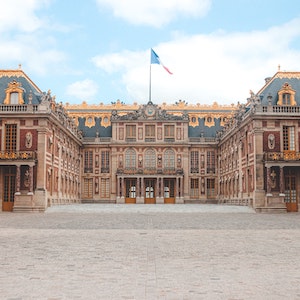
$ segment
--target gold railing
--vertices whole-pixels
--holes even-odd
[[[35,152],[31,151],[1,151],[0,154],[0,160],[31,160],[36,158]]]
[[[162,168],[155,169],[157,168],[118,168],[117,170],[117,174],[141,174],[148,175],[155,174],[170,175],[183,174],[183,169],[181,168],[171,168],[173,169],[168,168],[160,169]]]
[[[268,152],[264,154],[264,160],[267,161],[299,161],[300,159],[300,152],[292,151],[286,151],[284,152]]]

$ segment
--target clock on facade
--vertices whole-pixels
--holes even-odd
[[[153,116],[155,114],[155,110],[154,107],[150,106],[148,106],[145,111],[146,115],[149,116]]]

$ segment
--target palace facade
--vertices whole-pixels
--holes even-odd
[[[300,184],[300,73],[278,71],[273,77],[267,78],[263,87],[256,93],[251,92],[245,104],[221,106],[216,103],[209,105],[196,104],[192,105],[180,100],[172,105],[164,103],[158,105],[150,101],[142,105],[135,104],[127,105],[119,101],[109,104],[89,105],[85,103],[74,105],[58,103],[50,90],[46,93],[41,91],[22,69],[14,70],[0,70],[0,203],[2,211],[45,211],[49,206],[72,203],[119,203],[160,204],[205,203],[234,204],[251,206],[258,212],[275,212],[298,211]]]

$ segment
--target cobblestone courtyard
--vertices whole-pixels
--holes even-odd
[[[248,207],[237,207],[205,205],[73,205],[50,208],[45,214],[0,213],[0,298],[13,300],[38,299],[207,299],[300,299],[300,213],[280,214],[256,214]]]

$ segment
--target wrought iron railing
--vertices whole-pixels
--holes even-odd
[[[300,152],[292,151],[287,151],[285,152],[268,152],[264,154],[264,160],[267,161],[299,161],[300,159]]]
[[[1,151],[0,154],[0,160],[31,160],[36,158],[36,153],[32,151]]]
[[[163,168],[165,169],[157,168],[134,168],[118,168],[117,170],[117,174],[155,174],[170,175],[183,174],[183,169],[181,168]]]

